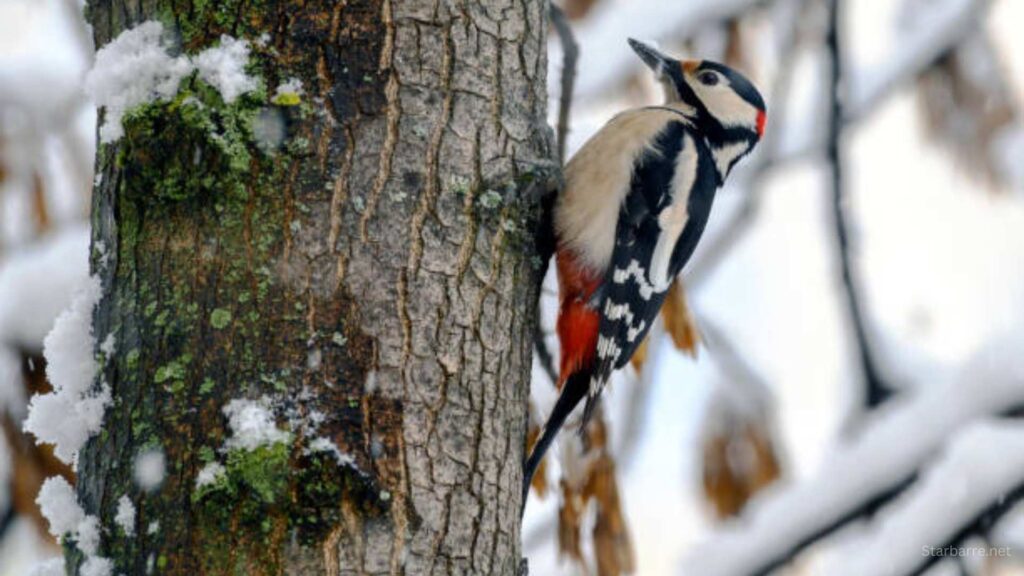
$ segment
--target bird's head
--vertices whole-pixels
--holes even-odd
[[[654,73],[664,89],[668,103],[681,102],[692,108],[696,123],[716,145],[729,145],[740,142],[746,142],[750,148],[759,141],[764,132],[766,121],[766,107],[762,96],[750,81],[737,71],[718,63],[700,60],[676,60],[647,45],[633,39],[629,39],[630,46]]]

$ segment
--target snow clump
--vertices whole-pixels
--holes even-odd
[[[95,340],[92,328],[92,313],[101,295],[100,281],[90,276],[83,289],[75,298],[69,308],[60,315],[44,341],[44,355],[47,361],[47,373],[54,390],[50,393],[33,396],[29,406],[29,413],[24,425],[24,430],[35,435],[40,442],[53,444],[55,455],[66,463],[73,464],[79,451],[90,437],[100,431],[105,410],[111,402],[111,390],[105,382],[97,389],[92,385],[97,366],[94,356]]]
[[[258,86],[258,81],[244,72],[250,53],[249,42],[223,35],[218,46],[208,48],[192,58],[187,55],[171,56],[172,43],[160,22],[148,21],[124,32],[97,52],[94,65],[85,78],[85,91],[98,106],[105,109],[106,114],[100,130],[100,140],[104,143],[116,142],[124,135],[123,118],[133,108],[150,102],[171,100],[177,92],[181,81],[194,72],[203,80],[218,90],[225,103],[231,104],[241,94],[255,90]]]
[[[290,441],[290,433],[279,429],[276,425],[274,416],[269,408],[270,400],[265,396],[257,400],[235,399],[224,406],[223,411],[228,418],[232,436],[224,443],[227,449],[236,449],[255,450],[261,446]]]

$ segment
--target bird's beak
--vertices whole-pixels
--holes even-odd
[[[674,62],[674,60],[662,54],[658,51],[651,47],[634,39],[629,38],[628,42],[630,46],[643,61],[649,67],[660,77],[663,71],[668,69],[670,64]]]

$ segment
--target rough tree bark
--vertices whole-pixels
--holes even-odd
[[[92,266],[105,291],[93,320],[98,343],[114,334],[117,352],[103,363],[100,375],[114,391],[102,434],[92,439],[80,456],[78,492],[87,513],[99,514],[104,531],[100,552],[114,561],[116,574],[211,574],[514,574],[521,560],[518,514],[538,265],[529,233],[537,204],[525,191],[543,175],[552,153],[545,117],[546,3],[539,0],[351,0],[337,3],[272,0],[90,0],[87,13],[99,48],[138,23],[157,19],[178,35],[183,53],[195,54],[228,34],[252,43],[251,71],[265,87],[228,105],[201,79],[187,78],[172,101],[148,104],[126,116],[124,138],[100,147],[96,168],[103,175],[94,193]],[[316,429],[354,461],[344,466],[325,453],[309,453],[310,427],[294,426],[291,444],[236,454],[224,450],[228,429],[222,409],[232,398],[272,398],[280,426],[318,411],[327,417]],[[160,488],[148,494],[132,482],[133,458],[155,448],[166,454],[167,474]],[[118,499],[127,494],[137,509],[135,537],[127,537],[114,523]],[[225,463],[228,476],[212,489],[197,490],[196,473],[211,460]],[[294,77],[303,82],[300,98],[274,98],[274,88]],[[285,129],[281,146],[258,142],[257,133]],[[82,562],[69,548],[71,567]],[[190,96],[203,105],[183,105]]]

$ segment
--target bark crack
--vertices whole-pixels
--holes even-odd
[[[346,148],[339,174],[334,180],[330,208],[330,218],[329,249],[336,254],[335,291],[341,287],[345,275],[346,251],[339,248],[338,241],[341,234],[342,220],[342,209],[348,197],[348,182],[351,172],[356,145],[351,128],[347,125],[344,129]]]
[[[384,0],[382,7],[382,17],[385,33],[384,45],[380,55],[379,70],[388,72],[388,78],[385,88],[386,110],[386,125],[384,142],[380,152],[377,177],[367,199],[365,210],[360,221],[360,237],[363,243],[369,242],[367,230],[368,224],[375,213],[382,192],[391,174],[391,164],[398,142],[401,108],[399,96],[400,85],[393,61],[396,26],[393,19],[391,0]]]
[[[420,198],[420,202],[416,212],[412,216],[411,227],[409,269],[414,275],[418,272],[423,250],[422,230],[428,214],[432,209],[438,193],[440,182],[438,173],[439,155],[444,133],[451,118],[452,98],[451,83],[453,60],[453,53],[451,33],[451,24],[446,27],[442,39],[441,90],[444,94],[441,113],[433,132],[428,148],[426,170],[426,187]]]
[[[456,270],[456,278],[460,284],[471,262],[474,250],[478,224],[474,209],[476,196],[473,192],[481,186],[483,181],[480,155],[481,145],[481,131],[478,127],[474,133],[472,155],[474,172],[472,181],[463,201],[463,214],[466,219],[466,232],[457,257]]]

